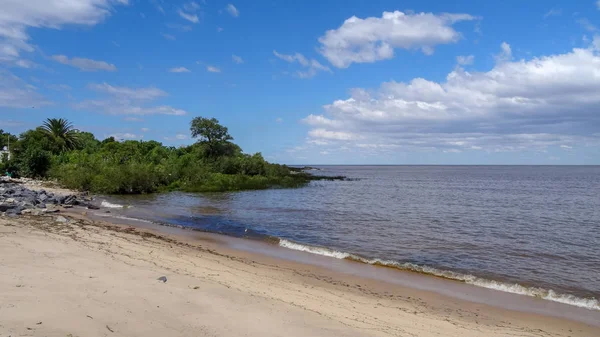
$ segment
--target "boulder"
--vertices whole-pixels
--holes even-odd
[[[24,209],[22,206],[18,206],[16,204],[14,208],[7,209],[6,212],[7,215],[20,215],[21,213]]]
[[[66,196],[64,200],[63,199],[62,204],[67,205],[76,205],[78,204],[77,197],[74,195],[68,195],[70,196]]]
[[[8,211],[16,208],[19,207],[18,205],[14,204],[0,204],[0,212],[6,212]]]
[[[55,219],[55,221],[61,223],[66,223],[70,221],[65,217],[58,215]]]

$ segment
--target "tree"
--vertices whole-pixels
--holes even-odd
[[[4,132],[4,130],[0,129],[0,150],[1,150],[8,145],[9,141],[13,146],[18,140],[19,139],[15,136],[7,132]]]
[[[64,119],[48,118],[41,127],[40,129],[49,137],[56,147],[57,151],[60,153],[78,148],[80,143],[79,135],[79,131],[73,127],[73,124]]]
[[[207,156],[216,157],[222,155],[222,151],[228,142],[234,138],[229,135],[227,127],[220,125],[218,120],[215,117],[210,119],[202,117],[195,117],[190,124],[190,130],[193,138],[199,138],[199,142],[205,144],[207,147]]]

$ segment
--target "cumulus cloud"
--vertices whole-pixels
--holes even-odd
[[[226,8],[227,12],[232,16],[235,17],[239,17],[239,12],[237,8],[232,4],[228,4]]]
[[[473,64],[474,60],[474,55],[470,55],[466,56],[457,56],[457,63],[460,65],[469,65]]]
[[[169,72],[176,73],[186,73],[190,72],[190,70],[184,67],[174,67],[169,69]]]
[[[303,55],[299,53],[296,53],[292,55],[285,54],[281,54],[274,50],[273,53],[276,57],[285,61],[289,63],[296,63],[300,64],[304,68],[307,70],[299,70],[295,72],[296,76],[303,79],[307,78],[311,78],[315,76],[319,71],[331,72],[330,68],[324,66],[315,59],[308,59]]]
[[[234,54],[232,56],[232,61],[237,64],[241,64],[244,63],[244,59],[243,61],[242,57],[238,56]]]
[[[162,90],[154,87],[142,88],[133,88],[118,86],[113,86],[106,83],[100,84],[89,84],[88,88],[103,95],[101,99],[86,100],[73,105],[74,109],[94,111],[115,115],[174,115],[178,116],[188,114],[185,110],[179,109],[166,105],[150,105],[150,103],[158,99],[168,96],[168,94]],[[128,117],[126,121],[141,121],[138,117]]]
[[[503,42],[496,65],[487,72],[468,72],[459,67],[450,72],[444,81],[436,82],[421,78],[415,78],[408,82],[385,82],[377,90],[353,89],[349,98],[337,100],[324,106],[324,115],[308,115],[303,121],[312,128],[308,133],[308,144],[330,147],[342,146],[383,151],[397,151],[401,149],[456,152],[461,151],[536,151],[551,147],[600,146],[600,115],[596,112],[600,102],[600,51],[592,45],[588,48],[576,48],[567,53],[537,57],[527,60],[512,61],[509,44]]]
[[[208,72],[216,73],[220,73],[222,71],[218,68],[213,66],[207,66],[206,68]]]
[[[70,59],[64,55],[56,55],[52,56],[53,60],[62,64],[71,66],[79,69],[82,71],[92,72],[95,71],[108,71],[112,72],[117,70],[116,66],[103,61],[100,61],[84,58],[75,57]]]
[[[326,58],[336,67],[345,68],[354,63],[370,63],[381,60],[389,59],[394,56],[394,49],[419,49],[426,54],[432,54],[436,45],[456,43],[462,35],[453,28],[453,23],[477,19],[469,14],[442,14],[438,15],[431,13],[404,13],[400,11],[393,12],[384,12],[381,17],[370,17],[363,19],[354,16],[346,20],[339,28],[327,31],[323,36],[319,38],[321,54]]]
[[[58,29],[66,25],[81,25],[92,26],[104,20],[111,12],[114,5],[125,5],[129,3],[123,0],[85,0],[75,1],[53,0],[37,0],[19,1],[11,0],[2,2],[0,13],[0,62],[15,62],[21,59],[21,52],[32,52],[35,48],[30,42],[30,37],[27,31],[30,27]]]

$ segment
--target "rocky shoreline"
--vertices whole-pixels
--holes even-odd
[[[17,216],[25,214],[38,215],[57,212],[62,208],[71,208],[75,206],[83,207],[89,209],[100,209],[93,203],[94,199],[84,193],[75,193],[69,194],[55,193],[42,189],[38,190],[29,188],[24,180],[16,179],[12,179],[3,177],[0,181],[0,213],[3,216]]]

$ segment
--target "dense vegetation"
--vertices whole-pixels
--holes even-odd
[[[155,141],[116,141],[113,137],[98,141],[92,133],[78,131],[65,119],[49,119],[40,127],[23,133],[18,137],[0,131],[0,148],[4,147],[10,138],[11,160],[2,160],[1,169],[15,176],[56,179],[59,183],[68,188],[108,194],[126,194],[147,193],[165,190],[180,190],[198,192],[239,190],[302,186],[314,177],[301,172],[292,171],[285,165],[272,164],[265,161],[260,153],[252,155],[244,154],[239,146],[233,143],[227,129],[215,119],[197,117],[190,124],[191,136],[198,139],[195,144],[183,147],[169,147]]]

